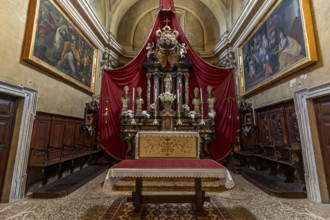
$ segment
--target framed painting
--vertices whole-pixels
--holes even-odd
[[[240,87],[241,96],[247,96],[317,61],[317,56],[309,0],[282,0],[277,2],[269,13],[265,17],[243,44],[239,48]]]
[[[26,34],[23,51],[23,60],[35,65],[60,78],[82,90],[91,93],[95,93],[95,80],[97,61],[97,49],[83,34],[74,24],[72,21],[53,0],[31,0],[27,22]]]

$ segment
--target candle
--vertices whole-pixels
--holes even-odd
[[[134,110],[135,96],[135,88],[133,88],[133,92],[132,103],[132,110],[134,114]]]
[[[202,88],[200,88],[200,94],[201,108],[201,112],[203,115],[203,99],[202,92]]]
[[[180,112],[180,105],[179,107],[180,103],[180,99],[179,101],[180,94],[179,93],[179,89],[177,89],[177,104],[178,112]]]

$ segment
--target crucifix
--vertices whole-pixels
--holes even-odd
[[[168,24],[170,21],[167,17],[166,20],[163,21],[167,24],[165,25],[168,26]]]

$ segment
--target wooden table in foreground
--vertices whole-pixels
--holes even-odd
[[[107,181],[108,178],[113,185],[118,179],[126,177],[132,177],[136,178],[136,182],[135,191],[133,191],[131,200],[134,206],[134,219],[140,219],[142,211],[143,204],[150,203],[192,203],[195,209],[197,218],[203,218],[205,215],[203,208],[204,201],[209,201],[209,197],[205,197],[205,193],[202,189],[201,178],[217,178],[226,179],[225,184],[225,188],[233,188],[235,185],[231,176],[227,169],[223,166],[215,161],[207,159],[203,160],[198,160],[194,159],[188,160],[124,160],[109,169],[106,179]],[[143,178],[147,178],[193,178],[195,183],[195,194],[191,195],[142,195],[143,183]]]

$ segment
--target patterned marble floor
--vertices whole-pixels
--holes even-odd
[[[117,195],[122,194],[129,195],[129,192],[113,192],[106,188],[102,188],[102,183],[105,177],[106,171],[96,178],[66,197],[57,199],[36,199],[26,198],[18,202],[11,204],[0,204],[0,219],[13,220],[88,220],[99,219],[106,211]],[[234,189],[220,192],[213,192],[208,194],[218,196],[222,202],[232,213],[238,220],[319,220],[330,219],[330,204],[316,204],[305,199],[283,199],[270,196],[252,185],[240,176],[233,174],[236,185]]]

